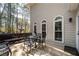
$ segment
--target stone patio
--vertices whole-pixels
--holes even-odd
[[[23,42],[19,42],[21,43],[11,45],[10,48],[12,52],[12,55],[10,56],[73,56],[73,55],[67,52],[60,50],[57,51],[57,48],[53,47],[52,48],[48,47],[40,48],[36,48],[32,49],[28,54],[27,52],[27,48],[25,47]]]

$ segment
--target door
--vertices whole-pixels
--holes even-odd
[[[46,24],[42,24],[42,38],[46,38]]]
[[[76,22],[76,46],[79,53],[79,17],[78,15]]]
[[[34,30],[35,36],[37,34],[36,25],[34,25]]]

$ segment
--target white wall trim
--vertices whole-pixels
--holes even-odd
[[[78,38],[79,40],[77,33],[78,35],[78,18],[79,16],[77,14],[76,19],[76,47],[79,53],[78,44]]]
[[[53,19],[53,41],[59,43],[64,43],[64,17],[60,15],[59,15],[54,18]],[[55,22],[56,17],[62,17],[62,21],[61,19],[62,23],[62,41],[56,41],[55,38],[55,33],[54,35],[55,29],[55,24],[56,20]],[[58,20],[57,19],[57,21],[58,21]],[[60,20],[59,19],[59,21],[60,21]]]

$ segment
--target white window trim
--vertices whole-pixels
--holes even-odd
[[[57,16],[53,19],[53,41],[59,43],[64,43],[64,20],[63,16],[59,15]],[[55,40],[55,22],[59,22],[57,21],[62,21],[62,40],[63,41],[59,41]],[[55,21],[56,17],[62,17],[62,20],[61,19],[57,20],[56,19]]]

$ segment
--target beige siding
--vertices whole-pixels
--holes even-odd
[[[30,9],[31,11],[31,30],[33,33],[33,26],[35,21],[37,24],[37,32],[40,33],[41,33],[41,24],[42,20],[46,19],[47,29],[47,40],[46,38],[47,42],[52,43],[53,46],[53,43],[57,45],[59,45],[60,44],[61,46],[66,45],[70,46],[75,47],[75,39],[76,41],[75,33],[76,29],[75,26],[76,28],[75,21],[75,13],[69,13],[68,11],[68,7],[67,9],[68,5],[66,4],[53,4],[45,3],[47,4],[44,3],[39,4],[41,3],[33,5]],[[64,21],[64,29],[65,27],[64,31],[65,29],[64,33],[65,37],[64,35],[64,41],[65,39],[64,43],[61,43],[54,42],[53,35],[53,19],[57,16],[59,15],[61,15],[65,18],[63,19]],[[68,19],[69,21],[69,17],[73,17],[73,19],[72,23],[69,23]]]
[[[65,40],[65,45],[73,47],[76,47],[76,16],[75,15],[77,14],[67,12],[67,14],[65,16],[65,38],[64,36]],[[69,18],[72,17],[72,23],[69,22]]]

